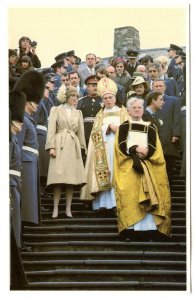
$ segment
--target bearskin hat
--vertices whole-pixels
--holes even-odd
[[[25,107],[26,101],[26,97],[24,93],[20,91],[11,91],[9,94],[9,103],[10,117],[10,121],[16,121],[23,122]]]
[[[26,96],[26,100],[28,101],[32,101],[38,104],[43,97],[44,92],[45,88],[45,82],[44,77],[40,72],[33,70],[32,71],[28,71],[26,72],[19,78],[14,87],[14,90],[18,90],[23,92]]]

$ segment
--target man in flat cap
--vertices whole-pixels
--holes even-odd
[[[170,64],[169,64],[167,72],[168,78],[174,77],[173,78],[175,79],[176,78],[176,74],[178,69],[176,65],[175,58],[177,55],[177,51],[183,51],[183,49],[178,46],[174,44],[170,44],[170,46],[168,50],[167,49],[168,53],[168,56],[171,60]]]
[[[127,65],[126,69],[128,73],[132,76],[134,72],[135,72],[137,67],[137,66],[141,63],[137,62],[137,57],[139,53],[138,51],[132,49],[128,49],[126,53],[127,57]]]
[[[88,146],[90,135],[93,125],[94,120],[96,115],[99,111],[101,108],[102,99],[101,98],[97,93],[97,84],[99,80],[95,75],[90,75],[92,76],[87,77],[85,81],[85,84],[87,89],[88,95],[85,96],[79,99],[78,98],[78,102],[77,109],[82,111],[84,122],[84,126],[86,145]]]

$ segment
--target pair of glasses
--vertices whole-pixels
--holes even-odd
[[[64,82],[68,82],[70,80],[68,79],[63,79],[60,81]]]

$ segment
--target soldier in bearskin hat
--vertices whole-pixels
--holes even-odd
[[[22,246],[21,233],[21,153],[16,136],[17,133],[21,131],[23,122],[26,99],[25,95],[19,91],[11,91],[9,94],[9,126],[10,130],[9,143],[9,175],[10,197],[10,227],[11,231],[10,250],[10,269],[11,273],[10,280],[10,289],[23,289],[27,282],[24,271],[21,258],[21,250]]]
[[[44,78],[42,74],[36,71],[30,71],[23,74],[16,83],[14,90],[18,90],[23,92],[26,96],[25,112],[22,130],[17,134],[17,137],[22,154],[22,201],[21,205],[22,219],[23,222],[29,222],[35,224],[40,224],[40,203],[39,190],[38,167],[38,143],[36,130],[33,118],[32,116],[35,112],[41,99],[42,99],[45,87],[45,83]]]

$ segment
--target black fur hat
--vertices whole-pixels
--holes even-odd
[[[26,100],[35,102],[38,104],[43,97],[44,92],[45,88],[45,83],[44,76],[39,72],[34,70],[32,71],[28,71],[23,74],[16,83],[14,87],[14,90],[18,90],[23,92],[26,96]]]
[[[11,91],[9,94],[9,103],[10,117],[10,121],[16,121],[23,122],[25,107],[26,101],[26,97],[24,93],[20,91]]]

